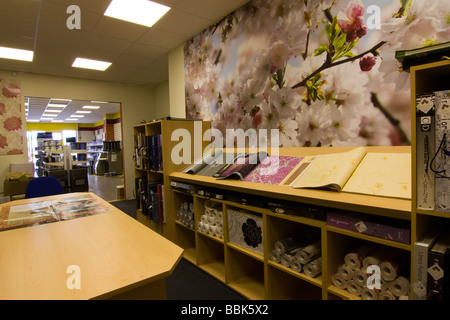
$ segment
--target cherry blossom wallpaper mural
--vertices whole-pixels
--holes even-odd
[[[14,155],[23,153],[23,135],[22,112],[22,106],[20,101],[21,97],[20,92],[20,86],[18,82],[14,80],[0,79],[0,127],[0,155]]]
[[[208,120],[226,136],[226,129],[279,129],[279,146],[293,147],[310,146],[409,145],[411,128],[409,73],[399,70],[400,64],[394,57],[397,50],[419,47],[450,40],[450,15],[448,1],[420,0],[254,0],[195,37],[185,45],[186,113],[188,118]]]

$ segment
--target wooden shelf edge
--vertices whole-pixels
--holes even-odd
[[[298,202],[332,208],[359,212],[402,219],[407,220],[411,220],[411,200],[405,199],[391,198],[350,193],[308,189],[297,189],[286,186],[269,185],[243,181],[225,180],[218,180],[212,177],[209,177],[187,174],[179,172],[174,172],[169,175],[172,180],[198,185],[265,197]]]
[[[272,267],[274,267],[291,275],[305,281],[310,283],[316,286],[321,287],[323,286],[322,275],[320,275],[315,278],[310,277],[305,274],[306,273],[300,272],[300,273],[293,270],[279,263],[276,263],[272,261],[268,261],[268,265]]]

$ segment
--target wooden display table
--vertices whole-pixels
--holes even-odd
[[[0,232],[0,299],[162,299],[166,299],[165,277],[170,275],[181,258],[184,250],[127,215],[94,194],[89,193],[110,208],[109,212],[67,220],[9,230]],[[73,193],[55,196],[22,200],[1,204],[0,208],[27,203],[68,198],[78,194]],[[71,289],[69,283],[75,275],[79,276],[81,287]],[[74,272],[73,266],[79,270]]]

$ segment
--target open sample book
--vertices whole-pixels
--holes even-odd
[[[411,153],[368,153],[365,148],[359,147],[347,152],[307,156],[296,166],[280,185],[288,185],[294,188],[316,188],[355,193],[401,198],[411,199]]]
[[[10,229],[34,225],[72,219],[83,216],[92,215],[112,211],[110,208],[98,201],[93,197],[88,194],[84,195],[75,195],[71,197],[59,200],[53,200],[3,207],[0,213],[0,231]]]

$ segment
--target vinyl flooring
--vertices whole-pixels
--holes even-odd
[[[117,200],[117,185],[123,185],[124,181],[123,176],[113,176],[109,177],[101,175],[88,175],[89,185],[89,192],[92,192],[96,194],[106,201],[112,201]]]

